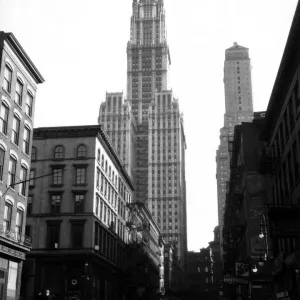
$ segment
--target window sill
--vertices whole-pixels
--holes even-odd
[[[87,185],[87,183],[79,184],[76,183],[72,186],[79,187],[86,187]]]
[[[12,141],[10,141],[11,144],[18,149],[19,149],[19,146]]]
[[[25,112],[26,117],[30,119],[32,122],[32,116],[30,116]]]
[[[0,132],[0,136],[1,135],[6,138],[8,138],[8,136],[2,132]]]
[[[2,89],[6,94],[8,96],[11,98],[12,97],[9,91],[8,91],[2,87]]]
[[[23,104],[20,105],[16,100],[14,101],[17,106],[22,110],[22,106],[21,105]]]
[[[29,159],[29,157],[30,159],[29,154],[25,153],[22,149],[22,153]]]
[[[57,188],[63,187],[65,185],[63,184],[51,184],[50,187]]]
[[[22,195],[19,191],[18,194],[18,195],[26,200],[26,196]]]

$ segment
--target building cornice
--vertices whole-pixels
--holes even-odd
[[[43,77],[31,60],[21,45],[13,34],[14,33],[6,33],[2,31],[1,33],[0,31],[0,40],[2,40],[1,44],[4,45],[5,40],[17,56],[23,63],[26,69],[36,81],[38,83],[42,83],[45,81]]]

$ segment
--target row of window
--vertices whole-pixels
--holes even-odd
[[[62,207],[63,196],[63,192],[62,191],[59,191],[55,192],[50,192],[49,195],[49,213],[56,214],[58,214],[62,213],[61,207]],[[71,212],[77,214],[84,213],[85,211],[85,201],[86,193],[84,192],[76,192],[73,197],[73,207]],[[30,217],[33,211],[32,210],[34,202],[34,196],[32,195],[28,195],[27,204],[27,213]],[[68,211],[63,211],[66,212]]]
[[[54,147],[53,156],[54,160],[55,159],[61,160],[65,158],[65,149],[63,145],[59,145]],[[87,157],[87,147],[84,145],[82,144],[78,146],[76,150],[76,157],[79,159],[83,159]],[[38,155],[37,148],[33,146],[32,149],[31,156],[31,160],[34,161],[38,159]]]
[[[52,168],[52,185],[55,186],[62,186],[64,183],[64,166],[55,166],[53,167]],[[74,184],[77,185],[85,185],[87,184],[86,171],[87,167],[85,164],[84,166],[80,165],[78,166],[74,166],[75,170],[75,180]]]
[[[8,131],[9,111],[9,107],[4,101],[1,103],[0,118],[0,132],[6,136],[8,135]],[[19,146],[20,135],[21,121],[18,115],[14,114],[12,122],[11,142],[12,141],[15,145]],[[31,129],[25,124],[24,124],[22,149],[24,153],[28,155],[30,150],[30,145]]]
[[[3,88],[7,93],[11,94],[12,90],[13,70],[13,68],[7,63],[6,63],[4,71],[4,75]],[[20,106],[22,106],[23,102],[24,92],[25,94],[24,84],[23,80],[19,77],[17,77],[15,91],[15,99],[16,103]],[[30,117],[32,117],[33,104],[33,100],[34,98],[32,94],[28,89],[26,92],[26,104],[25,113]]]
[[[23,223],[24,217],[24,210],[19,207],[17,207],[16,220],[15,225],[15,229],[13,231],[12,225],[13,208],[13,204],[11,202],[5,201],[4,211],[3,226],[3,232],[6,234],[13,232],[16,234],[16,237],[20,237],[22,234]]]
[[[8,161],[8,168],[7,185],[11,187],[10,188],[14,190],[15,189],[15,185],[18,185],[20,194],[25,197],[26,191],[27,181],[26,183],[28,172],[27,166],[21,164],[19,180],[15,180],[19,177],[16,175],[17,171],[17,159],[14,155],[10,155]],[[6,158],[6,152],[4,148],[0,147],[0,181],[4,180],[3,179],[3,175],[4,165],[6,161],[5,156]]]

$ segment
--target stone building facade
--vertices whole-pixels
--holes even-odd
[[[117,156],[99,125],[92,126],[54,127],[35,129],[33,140],[30,189],[28,194],[27,231],[32,236],[32,251],[28,253],[23,275],[23,294],[26,299],[32,299],[35,293],[49,291],[59,299],[67,297],[77,297],[87,299],[110,299],[125,294],[125,283],[124,274],[128,262],[126,245],[129,241],[129,232],[126,226],[129,211],[128,207],[132,201],[132,193],[134,188],[130,179]]]
[[[28,183],[26,181],[29,177],[34,115],[37,89],[37,85],[43,82],[43,78],[13,34],[0,31],[0,98],[1,102],[0,113],[0,194],[1,198],[0,205],[0,299],[7,300],[18,300],[20,289],[22,268],[26,253],[30,250],[31,244],[31,239],[27,235],[25,230],[27,203]]]
[[[109,104],[114,98],[115,93],[107,95],[105,103],[101,104],[99,116],[99,121],[106,129],[113,143],[120,140],[121,146],[117,148],[120,156],[130,172],[136,185],[135,200],[146,204],[155,220],[162,230],[164,238],[167,243],[175,242],[178,252],[178,257],[182,268],[185,264],[187,249],[186,202],[185,169],[185,156],[186,143],[184,131],[183,117],[179,111],[179,103],[174,97],[172,91],[168,89],[169,80],[168,75],[169,66],[171,62],[169,49],[166,38],[164,1],[160,0],[133,0],[132,10],[130,39],[127,46],[127,99],[122,109],[124,114],[126,109],[126,125],[120,121],[123,117],[119,117],[117,111],[111,111],[115,105]],[[125,137],[121,132],[124,125],[131,132],[127,132]],[[122,98],[122,94],[117,96]]]

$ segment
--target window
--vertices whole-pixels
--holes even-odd
[[[13,118],[12,129],[12,133],[11,140],[14,144],[18,145],[19,143],[19,139],[20,123],[20,119],[18,117],[14,116]]]
[[[32,116],[32,112],[33,100],[33,96],[28,90],[26,100],[26,111],[25,109],[26,114],[30,117]]]
[[[17,209],[16,222],[16,226],[15,231],[18,239],[19,239],[21,234],[22,234],[23,220],[24,215],[24,211],[20,209]]]
[[[35,161],[37,158],[37,151],[36,147],[32,147],[31,154],[31,161]]]
[[[0,119],[0,131],[4,134],[6,135],[7,134],[7,130],[8,118],[9,108],[3,103],[1,104]]]
[[[12,209],[12,204],[8,202],[5,202],[4,213],[3,225],[3,229],[5,233],[10,231],[11,227],[11,223]]]
[[[85,195],[83,194],[77,194],[75,195],[74,208],[74,212],[77,213],[83,213],[84,211],[84,205]]]
[[[32,203],[33,197],[32,195],[28,195],[27,202],[27,215],[31,215],[32,213]]]
[[[82,185],[86,183],[86,168],[84,167],[77,167],[76,170],[76,175],[75,184],[78,185]]]
[[[24,127],[23,140],[23,152],[28,155],[29,153],[30,136],[30,132],[31,133],[29,128],[28,127]]]
[[[61,196],[60,194],[59,194],[53,194],[50,196],[51,204],[51,213],[58,214],[56,213],[60,213]]]
[[[54,168],[53,171],[53,182],[52,180],[53,185],[62,185],[63,183],[63,169],[61,168]]]
[[[27,174],[27,170],[22,164],[21,168],[20,179],[21,183],[20,184],[20,191],[22,196],[25,196],[26,192],[26,184]]]
[[[0,149],[0,181],[2,181],[3,177],[3,171],[4,163],[5,155],[5,151],[1,146]]]
[[[77,158],[86,158],[86,146],[84,145],[79,145],[77,149]]]
[[[84,224],[82,223],[72,223],[72,230],[71,228],[72,234],[72,247],[75,248],[82,248],[83,246],[83,242]]]
[[[97,156],[97,160],[100,164],[100,156],[101,152],[100,154],[100,149],[98,149]]]
[[[59,244],[60,228],[60,223],[56,222],[48,222],[47,227],[47,247],[53,249],[58,248]]]
[[[60,146],[56,146],[54,150],[54,158],[57,159],[63,159],[64,157],[64,150],[63,146],[59,145]]]
[[[96,184],[97,189],[99,189],[100,185],[100,171],[101,170],[97,169]]]
[[[8,170],[8,185],[13,188],[14,188],[16,173],[16,167],[17,161],[14,157],[10,156]]]
[[[15,100],[18,105],[21,106],[22,104],[22,100],[23,88],[24,86],[21,80],[18,77],[16,84],[16,96]]]
[[[3,87],[9,94],[11,91],[12,75],[12,70],[6,63],[4,73],[4,78]]]
[[[102,155],[101,163],[101,167],[104,168],[104,155]]]
[[[35,169],[31,169],[33,170],[30,170],[30,175],[29,177],[30,181],[29,182],[29,186],[32,187],[35,185],[35,179],[36,175],[35,173]]]

